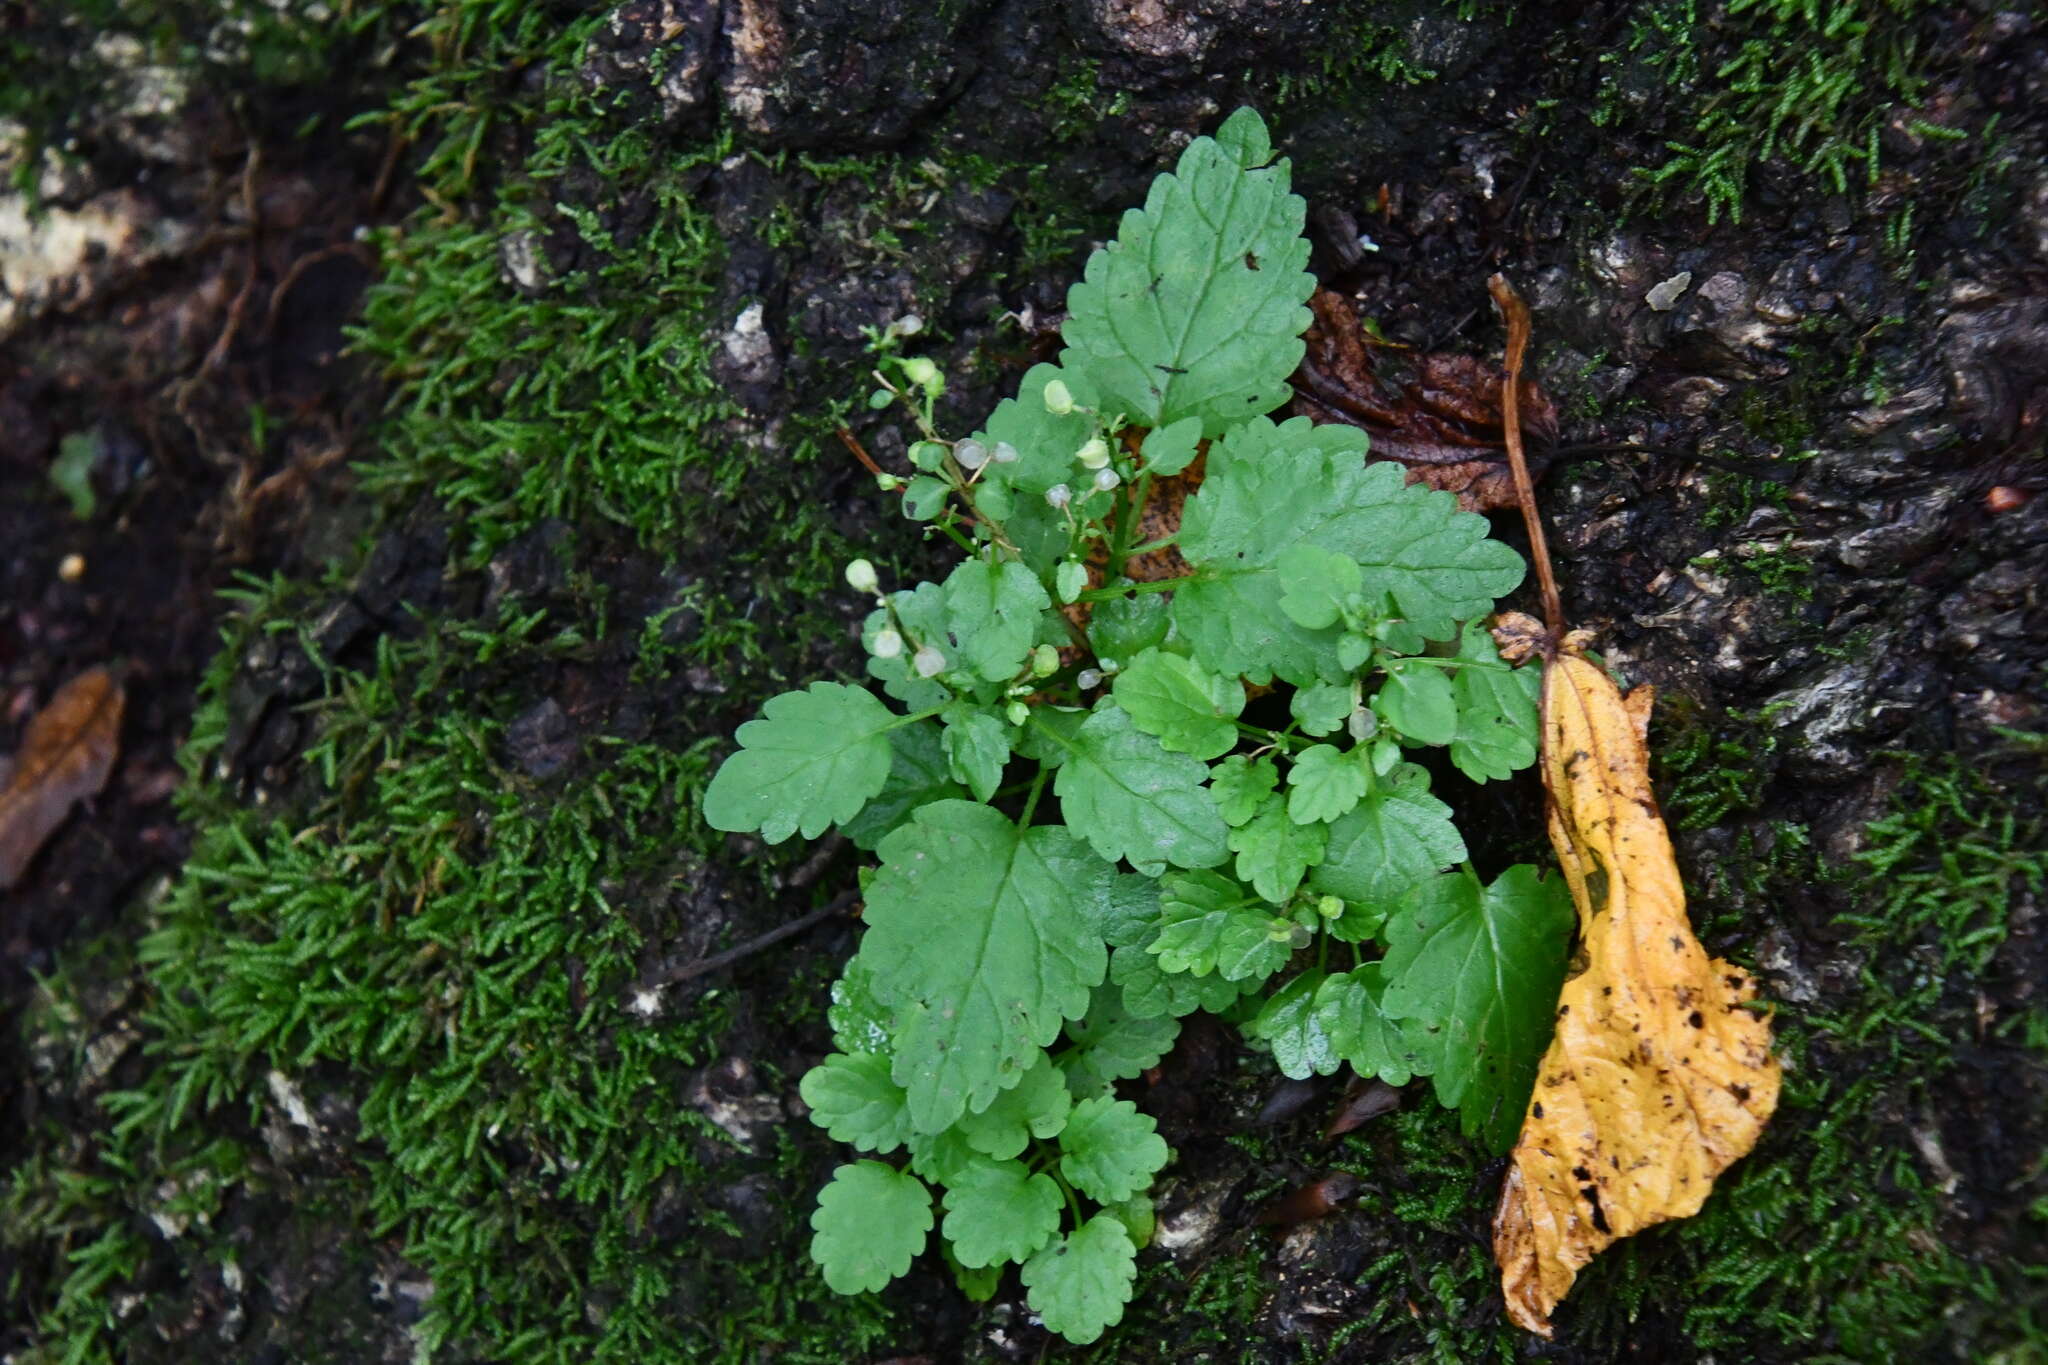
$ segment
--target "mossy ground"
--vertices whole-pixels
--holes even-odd
[[[382,112],[420,142],[421,209],[389,234],[357,343],[392,385],[391,413],[361,480],[382,528],[317,579],[260,582],[241,595],[193,727],[182,813],[200,835],[184,872],[111,937],[76,946],[23,1023],[40,1109],[15,1144],[0,1222],[23,1360],[357,1359],[846,1361],[927,1344],[992,1353],[937,1276],[860,1300],[830,1295],[806,1263],[807,1209],[835,1151],[774,1101],[824,1043],[821,1002],[848,935],[832,930],[733,980],[635,1003],[643,974],[678,942],[716,948],[795,914],[833,889],[787,890],[800,849],[735,851],[695,817],[696,796],[733,725],[780,687],[849,665],[852,612],[837,570],[854,548],[913,565],[921,552],[901,523],[877,516],[829,433],[858,380],[858,351],[820,341],[800,361],[808,406],[780,425],[759,421],[709,376],[726,315],[729,237],[696,193],[706,170],[744,152],[721,130],[657,138],[578,86],[570,71],[596,21],[474,0],[427,15],[422,65]],[[1670,1360],[2048,1359],[2041,1244],[2048,1189],[2025,1135],[2037,1134],[2048,1017],[2021,987],[2042,953],[2017,911],[2043,895],[2040,814],[2023,754],[1985,773],[1913,756],[1854,859],[1830,862],[1798,821],[1740,824],[1773,802],[1766,730],[1739,716],[1679,724],[1663,747],[1675,826],[1739,830],[1740,856],[1695,876],[1702,932],[1749,952],[1748,926],[1789,925],[1839,970],[1813,1001],[1780,1012],[1789,1076],[1781,1117],[1698,1219],[1630,1241],[1593,1268],[1562,1321],[1568,1359],[1607,1360],[1658,1342]],[[1342,1235],[1297,1266],[1272,1233],[1238,1222],[1193,1263],[1148,1258],[1127,1320],[1080,1359],[1516,1360],[1528,1346],[1501,1324],[1485,1254],[1489,1163],[1424,1099],[1329,1147],[1286,1129],[1183,1154],[1208,1177],[1243,1169],[1231,1209],[1247,1211],[1308,1169],[1347,1168],[1365,1183]],[[931,283],[940,267],[913,209],[935,188],[1009,186],[1020,202],[1008,255],[988,265],[1020,284],[1070,266],[1105,209],[1013,139],[968,159],[768,157],[763,239],[789,245],[828,228],[854,242],[841,265],[888,263]],[[319,630],[393,540],[427,546],[426,584],[332,652]],[[1783,145],[1835,177],[1855,160],[1793,130],[1749,130],[1676,172],[1732,217],[1746,162]],[[1431,80],[1367,17],[1356,56],[1267,92],[1296,104]],[[1121,98],[1075,53],[1044,75],[1056,150]],[[576,753],[539,778],[512,756],[515,721],[557,696],[576,722]],[[727,1132],[691,1094],[729,1058],[747,1061],[769,1120]],[[261,774],[239,752],[266,701],[299,713],[308,742]],[[1678,86],[1707,82],[1669,5],[1643,8],[1630,54],[1669,44]],[[1291,1346],[1268,1327],[1307,1285],[1345,1309]],[[307,691],[266,698],[265,642],[310,666]],[[1926,7],[1891,5],[1871,17],[1869,66]],[[507,240],[552,245],[537,287],[507,278]],[[1008,363],[958,347],[972,409]],[[1261,1064],[1240,1058],[1212,1082],[1226,1096],[1268,1083]],[[1984,1152],[1952,1185],[1927,1152]],[[1956,1125],[2019,1108],[1996,1143]],[[1744,25],[1806,23],[1788,9],[1747,7]],[[1737,105],[1696,105],[1709,135]]]

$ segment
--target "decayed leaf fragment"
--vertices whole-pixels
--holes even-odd
[[[1543,1061],[1494,1220],[1495,1251],[1511,1320],[1530,1331],[1550,1336],[1549,1316],[1583,1266],[1608,1245],[1651,1224],[1696,1213],[1720,1172],[1752,1148],[1778,1101],[1779,1066],[1771,1054],[1769,1019],[1749,1008],[1756,987],[1745,971],[1708,956],[1691,931],[1672,847],[1651,791],[1645,735],[1654,691],[1641,686],[1625,696],[1567,640],[1545,661],[1543,764],[1551,837],[1575,903],[1585,965],[1561,992],[1554,1039]],[[1541,629],[1523,618],[1503,621],[1502,645]]]
[[[107,668],[92,668],[65,683],[28,725],[0,798],[0,890],[10,889],[19,879],[41,845],[62,822],[76,802],[102,790],[116,758],[125,693]]]

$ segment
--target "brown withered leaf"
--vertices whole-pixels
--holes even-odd
[[[1298,1188],[1265,1206],[1252,1220],[1258,1225],[1288,1227],[1323,1217],[1335,1211],[1345,1201],[1356,1195],[1361,1186],[1359,1179],[1350,1173],[1340,1171]]]
[[[1690,1216],[1700,1208],[1720,1171],[1751,1150],[1775,1107],[1780,1085],[1767,1018],[1749,1008],[1756,987],[1745,971],[1706,954],[1688,924],[1679,871],[1650,783],[1646,733],[1654,690],[1640,686],[1625,696],[1567,640],[1550,649],[1543,680],[1543,770],[1551,838],[1576,906],[1584,967],[1561,990],[1554,1040],[1543,1060],[1493,1224],[1508,1313],[1520,1327],[1549,1337],[1549,1315],[1593,1256],[1616,1240],[1657,1222]],[[1534,622],[1504,622],[1510,635],[1526,638]]]
[[[13,888],[44,841],[64,820],[75,803],[102,790],[116,758],[125,699],[123,689],[106,668],[93,668],[65,683],[28,725],[5,788],[0,790],[0,890]]]
[[[1516,498],[1506,454],[1502,400],[1505,372],[1472,356],[1455,353],[1418,353],[1374,339],[1364,331],[1350,298],[1319,288],[1309,301],[1313,315],[1302,362],[1293,379],[1296,396],[1291,410],[1320,422],[1344,423],[1362,428],[1370,435],[1369,458],[1398,461],[1408,467],[1408,479],[1456,494],[1464,510],[1488,511],[1515,506]],[[1559,423],[1554,403],[1533,379],[1523,377],[1518,394],[1522,430],[1546,450],[1556,439]],[[1546,463],[1540,455],[1532,464],[1532,475],[1539,478]]]

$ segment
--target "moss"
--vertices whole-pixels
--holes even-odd
[[[1779,159],[1793,168],[1804,182],[1847,194],[1853,181],[1875,182],[1880,168],[1877,134],[1882,117],[1895,105],[1914,103],[1925,89],[1925,55],[1931,44],[1927,27],[1942,8],[1925,0],[1865,0],[1852,4],[1815,5],[1806,0],[1736,0],[1718,9],[1723,39],[1709,47],[1711,29],[1699,0],[1670,0],[1633,15],[1625,59],[1606,77],[1594,121],[1612,123],[1623,116],[1627,88],[1660,85],[1683,113],[1663,164],[1642,172],[1646,184],[1667,195],[1698,196],[1713,223],[1724,214],[1738,223],[1760,167]]]

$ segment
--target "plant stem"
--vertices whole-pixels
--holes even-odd
[[[1020,829],[1029,829],[1039,799],[1050,770],[1042,766],[1032,780],[1023,810],[1017,822]]]

